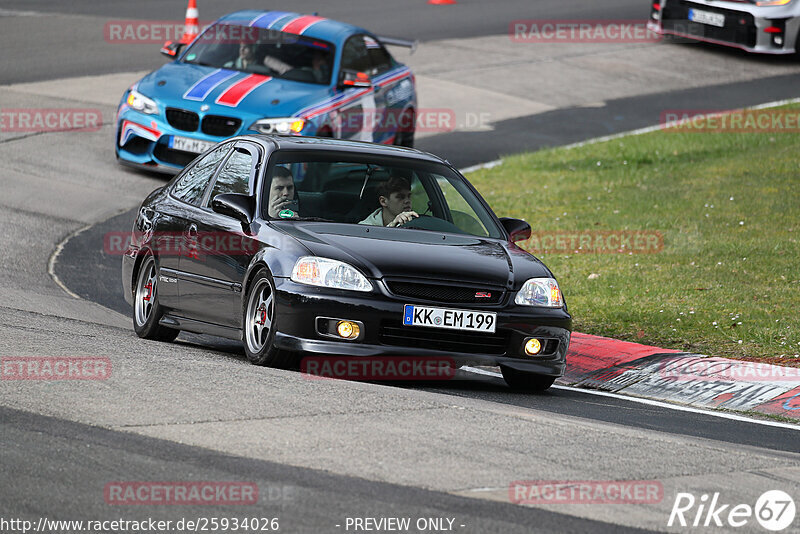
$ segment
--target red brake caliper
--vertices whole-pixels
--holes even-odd
[[[148,301],[148,303],[151,299],[152,293],[152,282],[148,282],[144,287],[147,291],[147,293],[143,298],[144,301]]]
[[[256,321],[257,324],[264,325],[266,322],[267,316],[266,307],[263,305],[257,309],[257,313],[258,315]]]

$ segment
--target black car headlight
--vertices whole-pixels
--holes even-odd
[[[563,299],[558,285],[555,279],[551,278],[533,278],[526,281],[516,295],[515,302],[518,305],[557,308],[563,307]]]
[[[373,287],[366,277],[351,265],[340,261],[321,257],[307,256],[297,259],[291,275],[291,280],[298,283],[315,286],[346,290],[366,292],[372,291]]]

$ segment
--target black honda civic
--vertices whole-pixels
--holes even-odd
[[[301,355],[321,359],[445,359],[454,365],[499,366],[509,386],[542,391],[563,375],[572,322],[556,279],[542,262],[514,244],[531,236],[530,224],[517,219],[498,218],[473,187],[448,161],[413,149],[331,139],[253,135],[228,139],[201,155],[163,187],[152,192],[141,204],[121,270],[125,298],[133,307],[133,325],[139,337],[172,341],[181,330],[241,340],[248,359],[257,365],[284,366]]]

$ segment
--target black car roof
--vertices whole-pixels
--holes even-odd
[[[238,136],[237,139],[247,139],[260,143],[266,148],[282,150],[332,151],[354,154],[372,154],[377,156],[405,158],[420,161],[450,164],[445,160],[432,154],[409,148],[358,141],[346,140],[331,138],[288,136],[261,134]]]

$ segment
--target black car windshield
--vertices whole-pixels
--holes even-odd
[[[319,84],[330,84],[334,55],[334,46],[327,42],[272,30],[220,23],[208,28],[191,46],[181,59],[186,63],[235,70],[303,82]]]
[[[322,220],[331,222],[418,229],[486,237],[503,238],[492,214],[462,178],[443,164],[389,160],[344,159],[340,157],[311,157],[307,155],[275,156],[275,162],[268,168],[262,194],[265,218],[292,220]]]

